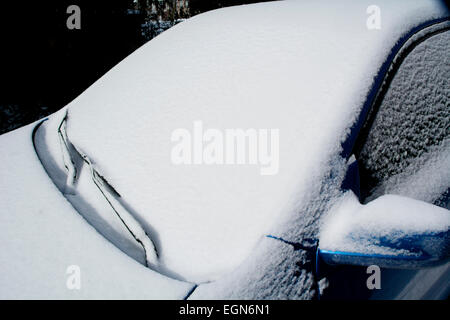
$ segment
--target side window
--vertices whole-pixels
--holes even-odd
[[[361,192],[364,203],[387,193],[402,195],[429,202],[448,208],[449,204],[450,170],[450,31],[443,31],[433,35],[415,46],[404,59],[392,79],[370,127],[367,136],[359,149],[355,151],[358,161],[361,180]]]

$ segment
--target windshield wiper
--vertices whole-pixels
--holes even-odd
[[[143,247],[145,258],[145,265],[152,269],[157,270],[159,265],[158,254],[155,245],[142,226],[138,221],[123,205],[119,199],[121,196],[98,171],[89,157],[83,152],[72,144],[68,138],[66,128],[68,114],[66,113],[58,128],[58,134],[63,156],[64,165],[68,173],[65,192],[72,194],[76,182],[78,177],[78,170],[74,157],[74,153],[88,166],[91,179],[114,212],[131,235],[139,245]]]

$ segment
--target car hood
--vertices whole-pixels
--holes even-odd
[[[287,1],[228,8],[196,16],[168,30],[129,56],[67,106],[67,133],[71,143],[90,157],[102,174],[139,217],[148,224],[159,241],[160,260],[167,268],[191,281],[211,281],[234,269],[264,236],[275,229],[284,218],[295,213],[305,194],[317,188],[332,159],[338,156],[353,124],[357,119],[381,66],[399,39],[415,27],[443,16],[445,11],[438,1],[378,1],[381,12],[381,28],[372,30],[367,27],[369,1]],[[196,131],[199,126],[224,134],[229,129],[254,130],[258,132],[279,132],[279,145],[275,146],[277,166],[273,174],[261,175],[261,165],[243,164],[205,164],[202,159],[192,164],[177,164],[172,157],[178,133],[188,133],[204,147],[208,142],[208,138]],[[191,150],[193,158],[196,151],[193,142]],[[49,121],[61,121],[61,117],[54,117]]]

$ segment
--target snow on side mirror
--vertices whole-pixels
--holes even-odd
[[[326,264],[343,264],[369,266],[376,265],[380,267],[410,269],[415,269],[437,265],[448,261],[450,254],[450,211],[446,209],[424,202],[396,195],[384,195],[365,205],[360,204],[355,194],[349,190],[342,198],[330,211],[324,220],[320,230],[318,255]]]

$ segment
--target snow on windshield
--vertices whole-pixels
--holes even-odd
[[[383,1],[383,22],[381,30],[368,30],[366,24],[368,2],[343,1],[322,3],[286,1],[222,9],[194,17],[161,34],[115,67],[68,106],[69,117],[67,133],[72,142],[87,154],[114,188],[118,191],[137,215],[136,219],[153,227],[147,231],[160,241],[160,262],[180,278],[198,282],[215,280],[239,266],[265,236],[275,230],[274,226],[293,217],[298,218],[290,226],[293,237],[304,233],[313,235],[320,212],[313,213],[308,203],[320,192],[332,195],[337,191],[330,186],[322,188],[323,177],[329,170],[331,161],[341,152],[341,144],[358,115],[380,65],[399,37],[412,27],[426,20],[440,17],[443,9],[434,1]],[[228,131],[249,133],[247,150],[257,150],[231,162],[213,156],[214,161],[196,158],[195,154],[203,156],[196,148],[207,149],[208,141],[219,141]],[[190,140],[191,156],[176,162],[171,155],[180,139]],[[274,174],[260,174],[264,162],[260,151],[273,152],[268,159],[279,162]],[[277,132],[279,144],[270,142],[274,148],[262,149],[260,142],[272,141]],[[203,131],[196,131],[199,121]],[[216,145],[215,151],[225,150]],[[257,140],[249,138],[256,133]],[[257,155],[252,162],[250,154]]]

